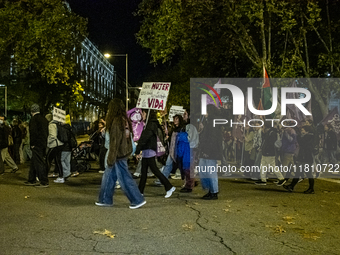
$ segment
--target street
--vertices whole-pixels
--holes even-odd
[[[327,180],[317,179],[315,186],[316,193],[312,195],[302,194],[308,185],[307,179],[298,184],[295,192],[289,193],[268,180],[268,186],[256,186],[250,181],[238,178],[219,180],[220,191],[218,200],[208,202],[199,198],[205,194],[200,185],[191,193],[185,194],[179,192],[182,180],[171,180],[177,189],[171,198],[165,200],[163,187],[157,187],[153,185],[154,178],[149,178],[145,193],[147,204],[140,209],[132,210],[128,208],[129,203],[121,190],[117,190],[114,199],[114,207],[106,208],[95,206],[102,176],[95,168],[71,179],[64,184],[56,184],[50,179],[50,188],[39,188],[24,186],[29,164],[25,164],[13,175],[7,167],[5,174],[0,176],[0,234],[0,255],[15,254],[340,254],[339,234],[340,216],[340,181],[336,179]]]

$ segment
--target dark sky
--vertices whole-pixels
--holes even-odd
[[[147,49],[141,47],[136,41],[135,36],[139,29],[140,25],[140,18],[133,15],[136,11],[141,0],[68,0],[72,11],[83,17],[88,18],[88,26],[89,38],[98,48],[103,53],[108,52],[112,54],[128,54],[128,71],[129,83],[133,86],[141,86],[150,72],[153,70],[153,66],[150,62],[150,56],[147,52]],[[109,60],[115,66],[115,70],[125,78],[125,57],[116,57]]]

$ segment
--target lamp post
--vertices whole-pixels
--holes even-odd
[[[126,111],[128,111],[128,54],[109,54],[107,53],[103,55],[107,58],[118,56],[117,57],[125,56],[126,58]]]
[[[0,88],[4,88],[5,90],[5,117],[7,117],[7,86],[3,84],[0,84]]]

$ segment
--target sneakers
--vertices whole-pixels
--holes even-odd
[[[176,174],[176,175],[171,176],[171,180],[172,179],[176,180],[181,179],[181,175]]]
[[[111,207],[114,205],[112,204],[106,204],[98,202],[95,202],[95,205],[102,207]]]
[[[105,171],[101,170],[97,171],[101,174],[104,174]]]
[[[293,192],[293,188],[289,185],[283,185],[283,188],[290,192]]]
[[[191,193],[192,191],[192,189],[189,189],[184,187],[185,188],[183,188],[179,191],[182,193]]]
[[[209,191],[209,193],[203,196],[202,199],[207,200],[217,200],[218,198],[218,197],[217,193],[210,193]]]
[[[53,181],[56,183],[64,183],[65,182],[64,178],[60,177],[59,177],[55,180]]]
[[[55,173],[52,173],[48,175],[48,178],[52,178],[60,176],[59,175]]]
[[[145,199],[143,202],[137,205],[130,205],[129,208],[132,209],[136,209],[141,207],[146,204],[146,203]]]
[[[262,186],[266,185],[266,182],[261,181],[257,181],[256,183],[255,181],[255,185],[262,185]]]
[[[30,182],[26,181],[28,182],[24,182],[24,185],[29,186],[36,186],[40,184],[36,182],[33,182],[35,183]]]
[[[35,185],[35,187],[40,188],[48,188],[49,186],[49,184],[37,184],[39,185]]]
[[[79,172],[75,172],[70,175],[73,177],[75,177],[79,175]]]
[[[309,188],[310,189],[308,189],[305,191],[303,192],[306,194],[315,194],[314,190]]]
[[[281,180],[275,185],[280,186],[281,186],[287,182],[285,181],[287,180],[283,179]]]
[[[165,198],[169,198],[176,189],[177,188],[173,187],[168,191],[167,192],[165,196]]]
[[[12,170],[11,173],[15,173],[20,169],[16,168]]]

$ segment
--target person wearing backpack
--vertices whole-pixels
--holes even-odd
[[[77,141],[73,132],[72,131],[71,122],[69,121],[68,123],[62,124],[60,128],[62,128],[66,130],[67,134],[67,142],[65,142],[61,153],[61,163],[63,171],[63,177],[59,177],[53,182],[60,183],[64,183],[67,178],[71,176],[71,153],[73,149],[77,147]]]
[[[67,132],[65,136],[65,130],[61,129],[61,123],[58,122],[54,120],[52,120],[52,115],[48,114],[44,117],[49,121],[48,132],[48,137],[47,144],[48,150],[46,158],[47,162],[47,170],[50,171],[52,161],[54,160],[55,165],[55,169],[53,175],[53,176],[49,175],[49,177],[59,177],[53,181],[57,183],[62,183],[64,182],[63,175],[63,170],[61,162],[61,154],[63,150],[63,146],[66,139],[67,141]],[[60,139],[64,140],[64,142],[63,143]]]

